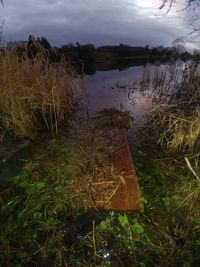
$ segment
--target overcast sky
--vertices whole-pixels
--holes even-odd
[[[54,45],[60,46],[69,42],[92,43],[96,45],[115,44],[124,43],[132,45],[141,46],[148,44],[152,46],[162,45],[166,46],[171,45],[173,40],[187,33],[191,15],[187,12],[176,12],[183,7],[184,0],[179,0],[175,7],[166,15],[163,15],[165,10],[159,11],[161,0],[4,0],[4,8],[0,7],[0,19],[5,21],[3,30],[6,41],[11,40],[26,40],[30,34],[37,36],[44,36]],[[186,44],[194,48],[198,44]]]

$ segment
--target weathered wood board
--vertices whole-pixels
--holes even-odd
[[[115,142],[117,145],[117,149],[113,152],[111,157],[110,164],[115,168],[123,173],[123,179],[115,192],[112,197],[109,201],[109,204],[104,198],[104,194],[99,190],[93,193],[95,204],[97,208],[102,208],[106,210],[123,211],[140,211],[144,208],[140,200],[140,191],[139,187],[138,180],[132,160],[132,156],[130,150],[126,134],[122,132],[115,136]]]

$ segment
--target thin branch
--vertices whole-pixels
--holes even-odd
[[[162,8],[166,7],[166,6],[169,1],[169,5],[165,14],[168,14],[170,11],[172,7],[174,2],[176,1],[174,0],[163,0],[163,2],[161,6],[160,5],[159,9],[164,9]]]
[[[198,15],[196,15],[192,22],[188,25],[188,26],[192,28],[191,31],[190,31],[184,35],[179,37],[175,40],[175,42],[179,42],[181,40],[185,40],[183,39],[191,36],[193,37],[191,38],[194,38],[195,39],[199,37],[200,35],[200,27],[199,27],[196,25],[194,25],[198,22],[200,22],[200,16]],[[192,36],[195,32],[196,33],[198,34],[196,36]]]
[[[188,0],[187,2],[186,0],[185,7],[179,10],[177,10],[177,12],[181,12],[187,10],[192,6],[192,2],[196,1],[194,0]]]
[[[188,158],[186,157],[184,157],[185,160],[188,167],[193,174],[197,179],[199,182],[200,180],[200,179],[198,175],[196,173],[192,167],[190,162]]]
[[[192,6],[193,5],[200,6],[199,2],[197,1],[199,0],[189,0],[185,1],[185,7],[181,8],[183,9],[177,10],[177,12],[181,12],[187,10],[189,10]],[[162,9],[168,6],[166,13],[166,14],[169,13],[173,5],[176,1],[177,0],[163,0],[161,6],[160,5],[159,9]]]

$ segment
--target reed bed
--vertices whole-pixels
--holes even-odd
[[[188,117],[179,114],[173,113],[166,109],[155,107],[155,109],[151,111],[156,120],[160,122],[161,132],[160,138],[159,138],[158,142],[162,145],[166,144],[168,148],[169,148],[175,151],[177,150],[181,151],[185,151],[189,150],[192,151],[198,144],[200,133],[200,110],[196,109],[195,115]]]
[[[196,149],[199,143],[200,129],[200,111],[199,107],[200,95],[200,76],[199,65],[194,62],[188,62],[187,64],[183,62],[176,62],[166,66],[157,67],[149,74],[148,70],[145,71],[143,79],[141,83],[141,90],[150,90],[152,93],[152,102],[153,104],[150,109],[150,117],[159,127],[160,132],[159,143],[163,145],[166,144],[168,148],[173,150],[186,151],[191,151]]]
[[[61,120],[68,119],[67,114],[72,111],[75,92],[75,87],[72,82],[75,73],[73,68],[63,60],[55,64],[50,64],[48,59],[41,51],[34,59],[30,59],[26,54],[20,59],[15,51],[5,51],[0,54],[0,140],[11,136],[14,137],[23,137],[34,138],[36,133],[39,128],[44,127],[52,131],[58,132],[59,124]]]

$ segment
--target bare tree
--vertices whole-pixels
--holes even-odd
[[[196,39],[196,38],[200,37],[200,14],[197,13],[199,12],[196,12],[200,6],[200,1],[198,0],[186,0],[182,9],[176,11],[178,12],[187,11],[185,12],[191,13],[191,22],[188,26],[192,29],[190,31],[183,36],[182,36],[176,39],[180,41],[186,38],[192,37],[192,39]],[[159,8],[159,9],[163,10],[167,10],[165,14],[168,14],[171,10],[174,5],[175,7],[177,3],[181,1],[179,0],[161,0],[161,4]]]
[[[185,3],[185,5],[182,10],[180,10],[178,11],[189,10],[194,9],[199,6],[200,6],[199,0],[186,0]],[[175,0],[162,0],[162,2],[159,8],[162,9],[167,8],[167,13],[169,12],[174,4],[176,4],[177,1]]]

